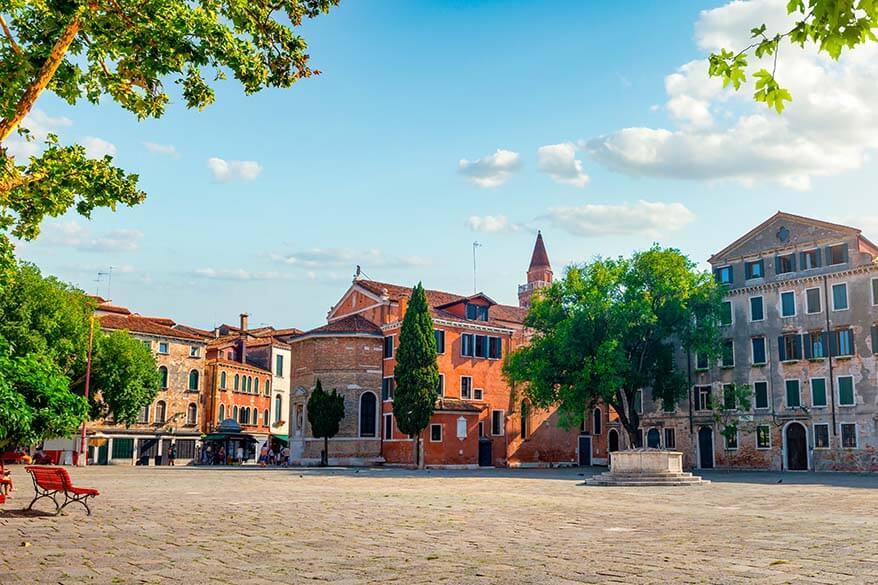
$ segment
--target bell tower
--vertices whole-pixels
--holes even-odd
[[[541,233],[539,230],[538,232],[527,274],[527,283],[518,286],[519,306],[525,308],[530,306],[532,298],[535,292],[540,289],[549,286],[552,282],[553,274]]]

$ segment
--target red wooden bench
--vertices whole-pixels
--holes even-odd
[[[95,488],[75,487],[65,467],[45,466],[25,466],[26,471],[32,475],[36,495],[26,510],[31,510],[34,504],[42,498],[49,498],[56,504],[56,516],[70,503],[77,502],[83,505],[90,516],[91,511],[88,505],[88,498],[98,496],[99,492]],[[60,505],[56,495],[64,493],[64,502]]]

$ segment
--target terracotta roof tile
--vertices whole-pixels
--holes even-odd
[[[105,329],[116,330],[126,330],[132,332],[149,334],[173,338],[189,340],[203,341],[200,337],[162,324],[153,319],[135,315],[128,315],[124,316],[112,314],[99,317],[101,327]]]
[[[115,313],[125,315],[130,315],[131,311],[126,307],[118,306],[106,303],[100,303],[96,308],[97,311],[101,311],[109,313]]]
[[[529,271],[538,268],[551,268],[550,264],[541,233],[542,232],[538,232],[529,268]]]
[[[354,314],[308,331],[298,337],[314,335],[324,335],[338,333],[356,333],[373,334],[379,336],[383,336],[381,329],[371,321],[358,314]]]
[[[450,398],[439,398],[437,401],[435,410],[440,411],[458,411],[481,412],[484,407],[477,406],[471,402],[463,400]]]
[[[233,366],[238,368],[258,371],[260,373],[264,373],[271,374],[271,371],[254,365],[249,363],[242,363],[237,361],[220,358],[216,358],[208,361],[208,365],[221,364],[219,365]]]

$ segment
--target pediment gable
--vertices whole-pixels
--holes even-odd
[[[861,231],[855,228],[786,213],[779,212],[710,258],[709,262],[714,266],[740,258],[790,248],[807,246],[812,243],[816,245],[838,241],[858,236]]]

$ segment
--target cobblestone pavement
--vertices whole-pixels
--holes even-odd
[[[399,470],[285,470],[97,467],[71,470],[75,483],[101,489],[91,517],[73,506],[61,517],[25,515],[15,510],[27,505],[33,492],[21,466],[12,467],[19,491],[0,509],[0,584],[253,583],[446,583],[450,584],[525,583],[878,583],[878,478],[849,475],[779,474],[713,474],[710,486],[667,488],[603,488],[582,486],[582,470],[488,470],[481,472],[414,472]]]

